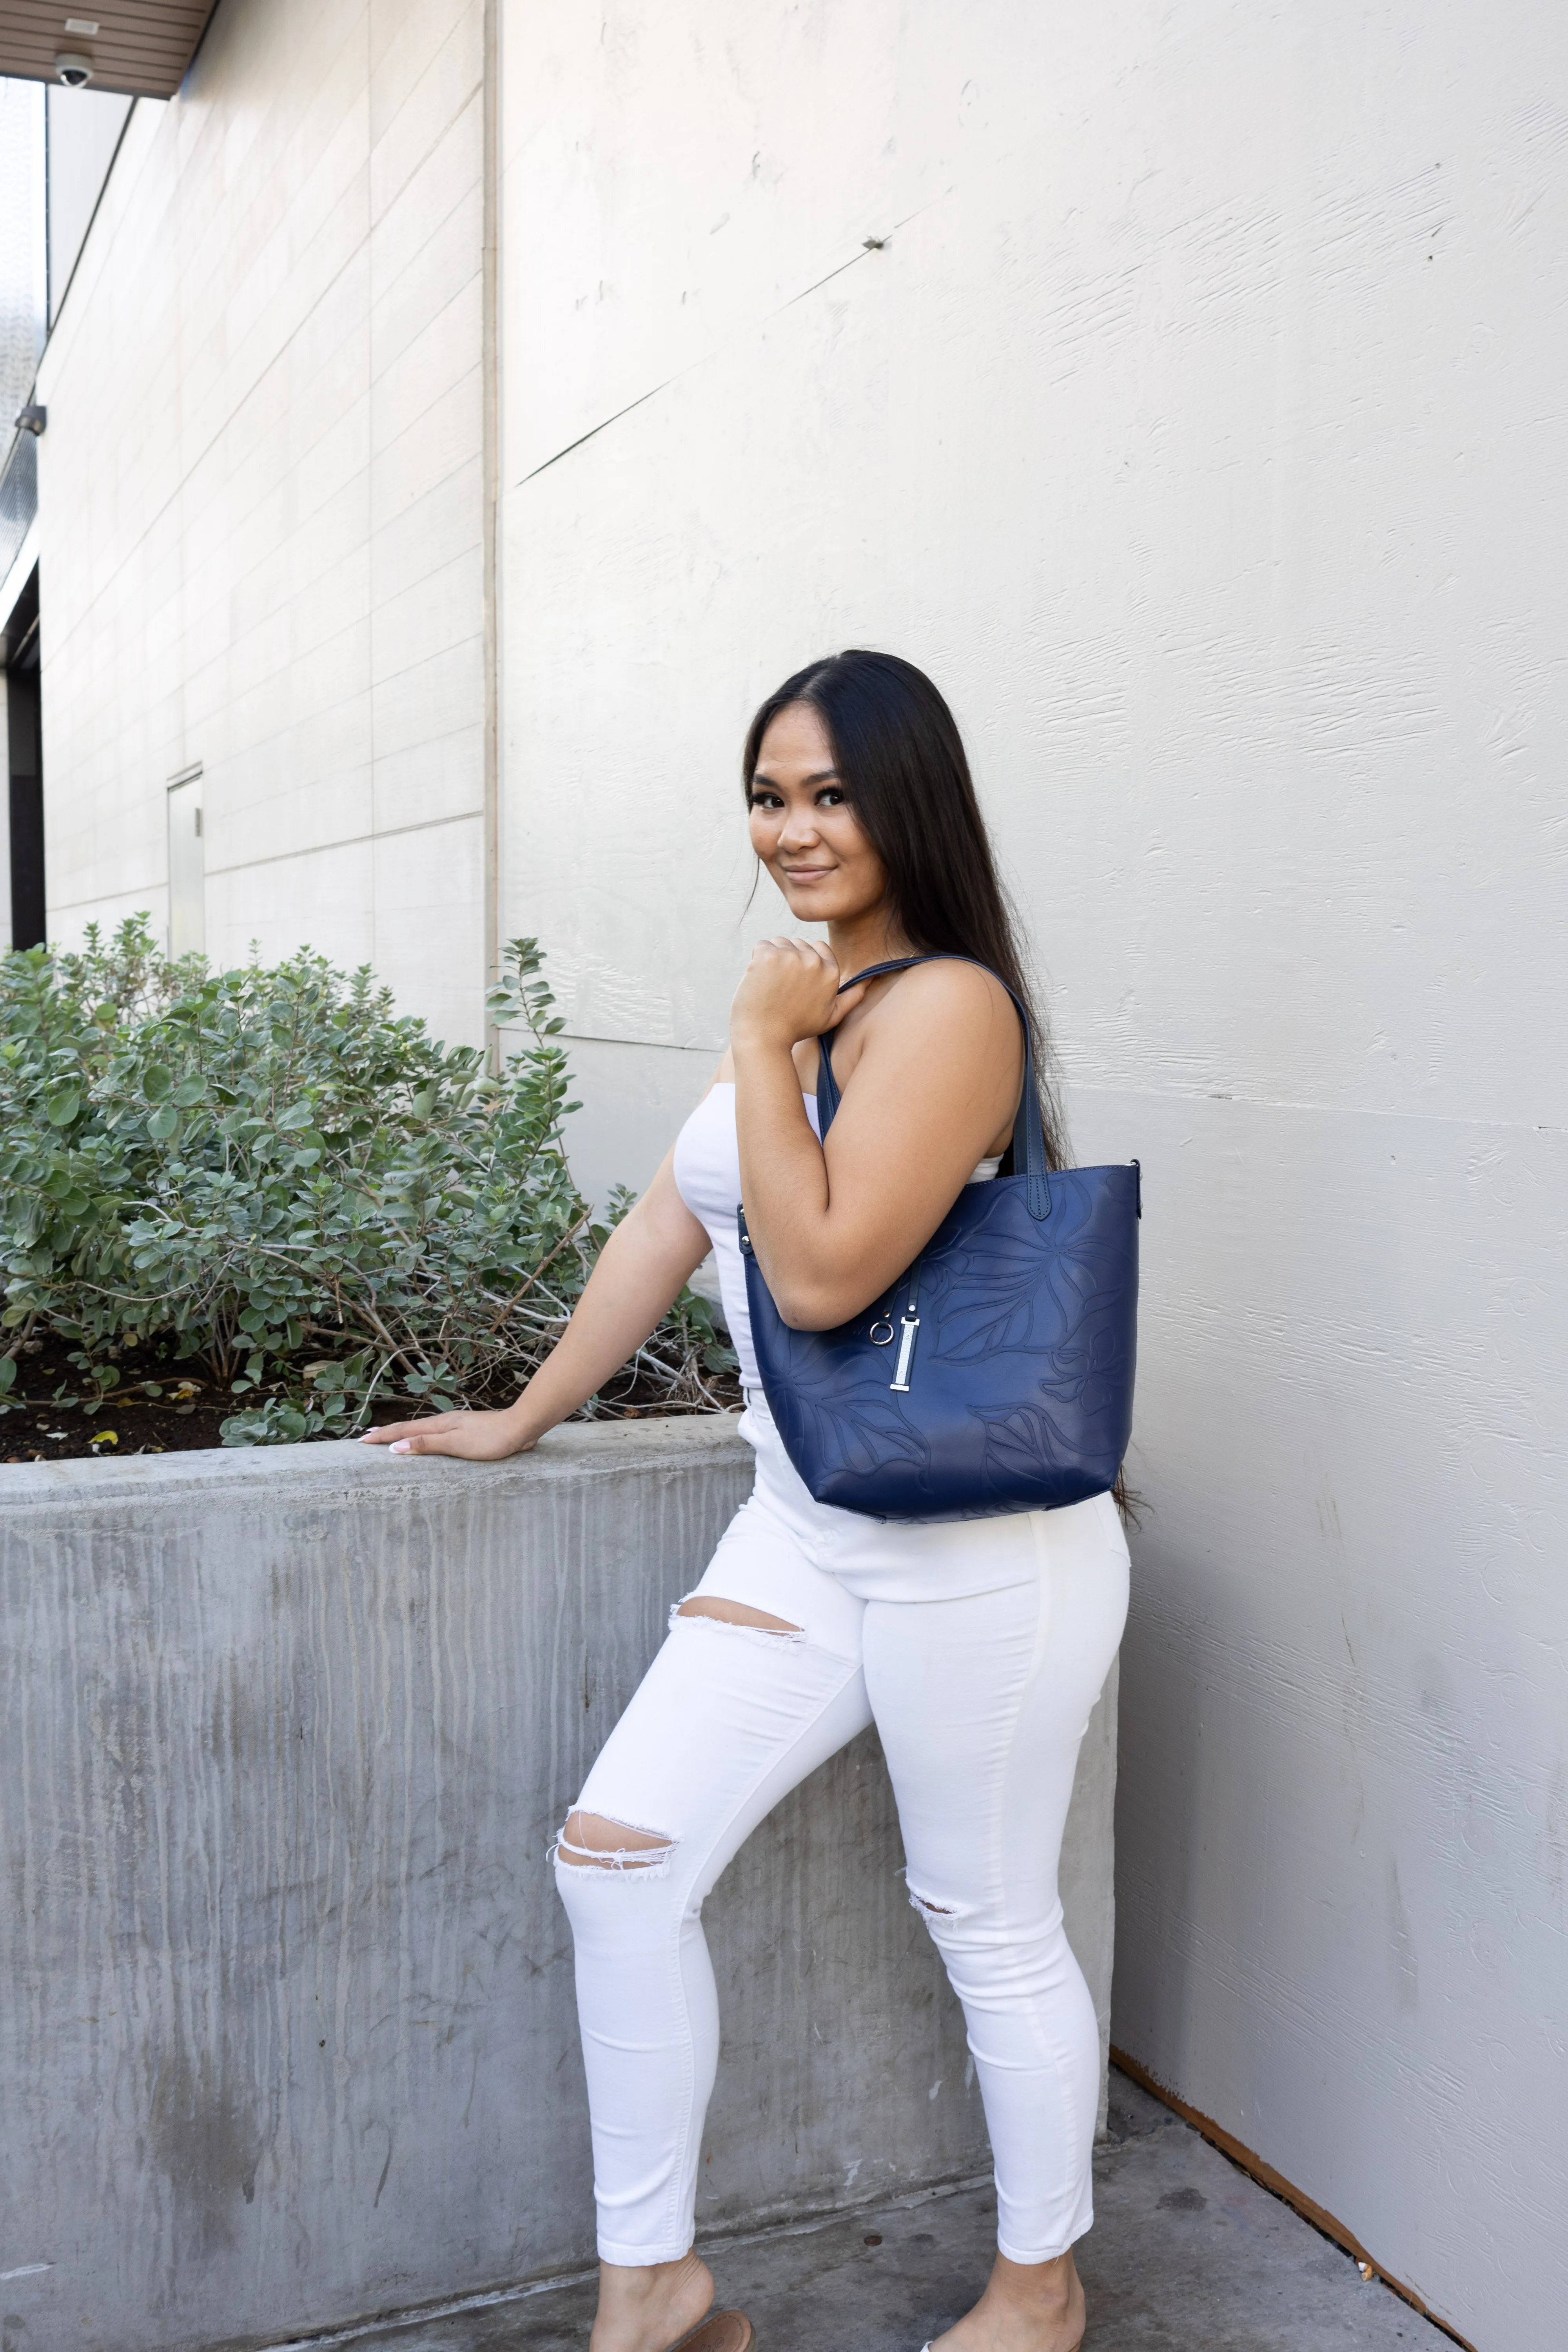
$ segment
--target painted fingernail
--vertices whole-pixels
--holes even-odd
[[[400,1440],[393,1442],[388,1450],[394,1454],[407,1454],[411,1450],[409,1441]]]

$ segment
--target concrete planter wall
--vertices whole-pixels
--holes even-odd
[[[591,1759],[749,1481],[750,1456],[727,1421],[563,1430],[530,1459],[489,1467],[401,1461],[335,1445],[0,1471],[0,2338],[21,2352],[161,2352],[247,2345],[574,2265],[591,2257],[590,2170],[567,1931],[542,1855]],[[727,2039],[703,2169],[705,2224],[745,2223],[964,2175],[989,2160],[959,2019],[933,1949],[902,1895],[897,1828],[877,1745],[867,1737],[818,1774],[752,1840],[710,1906]],[[1067,1847],[1068,1926],[1106,2019],[1111,1918],[1114,1682],[1090,1726]]]

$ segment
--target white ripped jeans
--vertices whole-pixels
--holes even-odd
[[[681,2257],[690,2246],[700,2137],[721,2040],[715,1986],[700,1918],[703,1900],[746,1837],[788,1791],[870,1722],[877,1723],[897,1799],[911,1898],[931,1930],[963,2006],[994,2156],[1000,2251],[1020,2263],[1056,2258],[1089,2227],[1100,2047],[1093,2002],[1065,1936],[1057,1867],[1080,1739],[1120,1642],[1127,1606],[1128,1551],[1110,1497],[1057,1511],[951,1524],[883,1523],[815,1503],[788,1462],[763,1406],[754,1403],[742,1426],[758,1452],[757,1488],[724,1534],[697,1592],[748,1604],[800,1630],[785,1634],[672,1614],[669,1635],[589,1774],[576,1809],[665,1842],[555,1865],[574,1934],[577,1994],[592,2120],[600,2257],[617,2265],[650,2264]]]

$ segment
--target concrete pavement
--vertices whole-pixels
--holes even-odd
[[[1078,2252],[1090,2313],[1083,2352],[1445,2352],[1452,2341],[1377,2281],[1364,2282],[1350,2259],[1125,2076],[1112,2072],[1109,2140],[1096,2155],[1096,2226]],[[745,2307],[758,2328],[758,2352],[917,2352],[973,2301],[991,2263],[995,2201],[988,2186],[904,2199],[820,2222],[705,2246],[723,2302]],[[318,2341],[311,2352],[351,2342],[358,2352],[583,2352],[595,2303],[591,2278],[449,2315]]]

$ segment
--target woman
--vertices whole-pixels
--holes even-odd
[[[568,1815],[554,1858],[571,1921],[595,2145],[602,2284],[591,2352],[747,2352],[752,2332],[741,2315],[708,2313],[713,2284],[692,2248],[694,2183],[719,2042],[714,1986],[700,1921],[702,1900],[746,1836],[785,1793],[871,1721],[878,1725],[897,1797],[911,1893],[963,2003],[995,2158],[1000,2251],[981,2302],[938,2341],[936,2352],[1073,2352],[1085,2321],[1070,2245],[1088,2227],[1100,2051],[1093,2003],[1064,1935],[1056,1872],[1079,1740],[1121,1638],[1127,1601],[1127,1551],[1112,1500],[957,1523],[889,1523],[814,1502],[782,1449],[755,1373],[734,1211],[742,1199],[759,1266],[787,1323],[832,1328],[889,1291],[968,1184],[994,1177],[1010,1137],[1024,1073],[1020,1023],[1003,982],[1025,994],[1023,970],[957,730],[931,682],[894,656],[851,651],[802,670],[763,703],[746,740],[744,780],[752,845],[797,919],[826,924],[827,944],[778,938],[758,947],[732,1002],[729,1053],[647,1192],[609,1240],[561,1343],[510,1410],[444,1415],[367,1433],[395,1450],[493,1459],[531,1447],[625,1363],[711,1247],[749,1402],[741,1427],[757,1454],[756,1482]],[[843,1101],[824,1149],[815,1130],[816,1037],[831,1027]],[[930,950],[974,959],[932,961],[837,992],[845,974]]]

